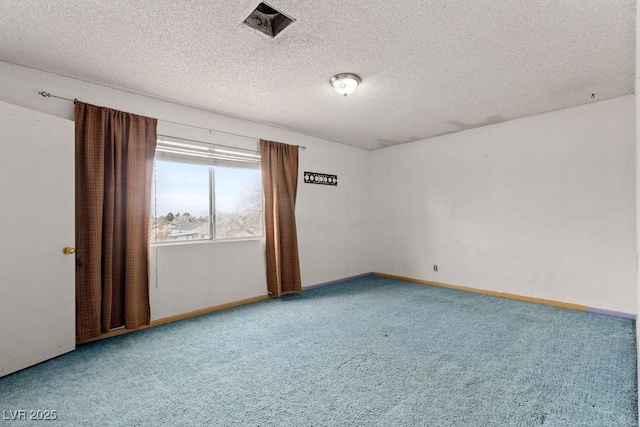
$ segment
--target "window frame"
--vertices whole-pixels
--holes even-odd
[[[217,231],[216,222],[217,218],[216,205],[216,188],[215,167],[222,167],[261,170],[260,155],[259,151],[224,145],[162,135],[158,135],[158,140],[153,162],[153,192],[151,208],[152,212],[152,217],[150,221],[150,245],[157,246],[223,242],[250,240],[261,240],[265,238],[264,204],[264,189],[260,184],[261,202],[260,234],[252,236],[222,237],[217,237]],[[153,230],[154,219],[157,219],[156,200],[157,189],[156,184],[157,174],[156,161],[162,161],[192,165],[200,165],[207,166],[208,172],[208,197],[209,219],[208,223],[209,237],[205,238],[178,240],[158,240]],[[178,148],[173,153],[165,150],[173,148],[164,146],[172,144],[195,147],[210,157],[200,156],[200,151],[187,152],[187,147],[182,153],[182,148]],[[214,154],[218,152],[223,154]]]

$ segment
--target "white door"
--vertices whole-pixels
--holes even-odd
[[[75,349],[75,256],[63,254],[63,246],[74,247],[74,122],[6,103],[0,101],[0,377]]]

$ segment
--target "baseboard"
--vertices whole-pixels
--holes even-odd
[[[80,341],[76,341],[76,345],[80,345],[130,333],[135,332],[153,327],[195,317],[210,313],[256,302],[268,299],[269,295],[264,295],[205,308],[190,312],[151,321],[149,325],[145,325],[134,329],[119,328],[103,334],[99,336]],[[361,274],[332,281],[313,285],[301,288],[303,291],[339,283],[360,278],[372,276],[373,272]]]
[[[369,272],[336,280],[303,287],[303,291],[332,285],[352,280],[369,277],[373,275],[386,278],[446,288],[475,293],[558,307],[630,319],[636,319],[637,315],[616,311],[596,308],[558,301],[488,290],[419,279],[409,277],[376,272]],[[155,320],[144,326],[134,329],[119,328],[99,336],[76,342],[76,345],[80,345],[133,332],[135,332],[157,326],[191,318],[268,299],[267,295],[259,296],[231,302],[201,309],[190,312]]]
[[[587,311],[598,314],[602,314],[611,316],[624,318],[631,319],[635,319],[636,315],[628,313],[611,310],[596,308],[592,307],[588,307]]]
[[[99,336],[76,342],[76,345],[80,345],[100,340],[146,329],[153,327],[191,318],[215,312],[256,302],[268,299],[268,295],[254,297],[245,299],[209,307],[177,315],[167,317],[151,321],[149,325],[145,325],[138,328],[132,329],[119,328],[103,334]]]
[[[303,286],[303,290],[308,290],[328,286],[333,285],[347,281],[368,277],[372,276],[376,273],[370,272],[365,273],[353,276],[343,278],[332,281],[311,285],[304,287]]]
[[[376,276],[422,284],[458,290],[486,295],[511,299],[533,303],[569,309],[613,316],[630,319],[635,319],[636,315],[628,313],[590,307],[582,305],[521,295],[509,293],[487,290],[458,285],[454,285],[445,283],[418,279],[408,277],[376,272]]]

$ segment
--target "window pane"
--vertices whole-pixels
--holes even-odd
[[[155,189],[152,202],[152,228],[151,232],[152,240],[157,242],[205,239],[210,239],[209,195],[210,191],[209,166],[203,165],[164,161],[156,160],[155,165]]]
[[[261,173],[260,169],[254,169],[223,167],[215,166],[215,173],[215,228],[216,238],[234,238],[263,236],[263,203]]]

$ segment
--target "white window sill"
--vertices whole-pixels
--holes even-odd
[[[212,244],[235,242],[252,241],[258,240],[262,241],[266,240],[264,236],[257,236],[255,237],[234,238],[216,239],[207,239],[171,241],[155,242],[151,242],[150,245],[152,248],[157,247],[174,246],[189,245]]]

